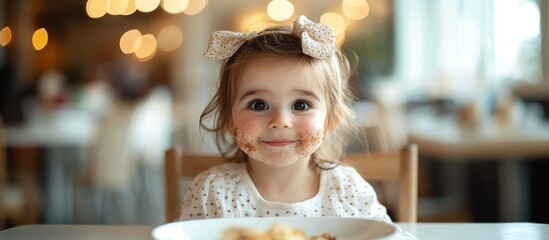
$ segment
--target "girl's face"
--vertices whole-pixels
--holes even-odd
[[[323,90],[317,80],[301,65],[295,61],[283,61],[272,58],[261,58],[255,60],[245,68],[240,82],[232,109],[232,121],[229,127],[233,137],[239,148],[247,154],[251,161],[259,161],[271,167],[283,167],[291,165],[299,161],[308,161],[312,153],[318,149],[324,137],[327,118],[327,106]]]

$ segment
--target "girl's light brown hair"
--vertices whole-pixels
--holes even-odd
[[[337,48],[331,58],[326,60],[317,59],[302,53],[301,41],[299,37],[292,34],[291,27],[273,27],[260,32],[257,36],[243,44],[233,55],[223,61],[220,70],[218,88],[215,94],[200,116],[200,125],[205,130],[215,133],[217,146],[223,156],[232,160],[245,161],[248,157],[243,151],[239,149],[228,132],[232,119],[232,108],[243,72],[248,63],[259,57],[274,57],[294,61],[298,64],[302,64],[307,71],[314,73],[324,90],[328,109],[326,137],[317,151],[312,154],[311,163],[317,165],[324,162],[330,162],[339,163],[344,155],[351,134],[355,128],[354,119],[354,114],[350,107],[352,100],[351,92],[349,88],[350,64],[345,55]],[[207,126],[206,119],[213,118],[213,126]]]

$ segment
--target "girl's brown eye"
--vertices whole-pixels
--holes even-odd
[[[249,108],[255,111],[260,111],[268,109],[268,108],[267,104],[263,101],[259,100],[255,100],[251,102],[248,105]]]
[[[305,101],[300,101],[302,100],[294,102],[293,107],[292,105],[292,109],[300,111],[308,110],[311,107],[309,103]]]

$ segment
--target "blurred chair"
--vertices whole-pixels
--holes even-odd
[[[158,213],[158,209],[144,208],[144,206],[163,206],[163,201],[155,196],[162,195],[161,189],[154,187],[162,183],[162,169],[164,150],[170,145],[171,135],[171,94],[167,89],[160,87],[154,89],[146,98],[139,101],[115,102],[100,121],[96,138],[90,149],[90,157],[88,169],[88,174],[94,197],[94,208],[95,220],[100,223],[119,224],[153,224],[162,221],[162,214]]]
[[[411,144],[396,152],[354,153],[347,156],[344,163],[355,167],[360,174],[367,180],[384,181],[399,181],[400,185],[399,202],[397,221],[404,222],[417,222],[417,145]],[[180,210],[182,185],[180,181],[185,178],[192,178],[201,172],[213,166],[226,162],[227,161],[219,156],[205,155],[185,155],[179,148],[173,147],[166,151],[164,167],[165,179],[166,221],[170,222],[179,218]]]
[[[134,114],[137,104],[132,102],[114,102],[99,120],[95,137],[88,149],[89,158],[85,169],[86,175],[86,186],[90,186],[90,193],[84,192],[77,194],[75,204],[76,218],[81,222],[80,218],[88,218],[83,221],[105,224],[119,224],[135,217],[134,212],[134,207],[136,200],[135,187],[131,186],[133,176],[136,176],[136,165],[131,156],[130,145],[130,124]]]

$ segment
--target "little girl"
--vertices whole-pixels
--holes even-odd
[[[348,82],[350,71],[349,62],[336,46],[333,32],[330,27],[310,21],[302,15],[294,22],[293,27],[273,27],[260,32],[240,33],[225,31],[214,32],[211,36],[208,48],[204,56],[209,59],[223,59],[218,90],[201,115],[200,122],[203,128],[216,134],[218,147],[224,156],[232,161],[201,173],[192,182],[184,197],[180,219],[235,217],[271,217],[294,216],[304,217],[323,216],[362,217],[391,222],[385,207],[379,203],[373,188],[351,167],[339,165],[344,153],[347,137],[351,132],[354,115],[350,108],[351,100]],[[210,117],[214,118],[214,127],[208,127],[204,121]]]

